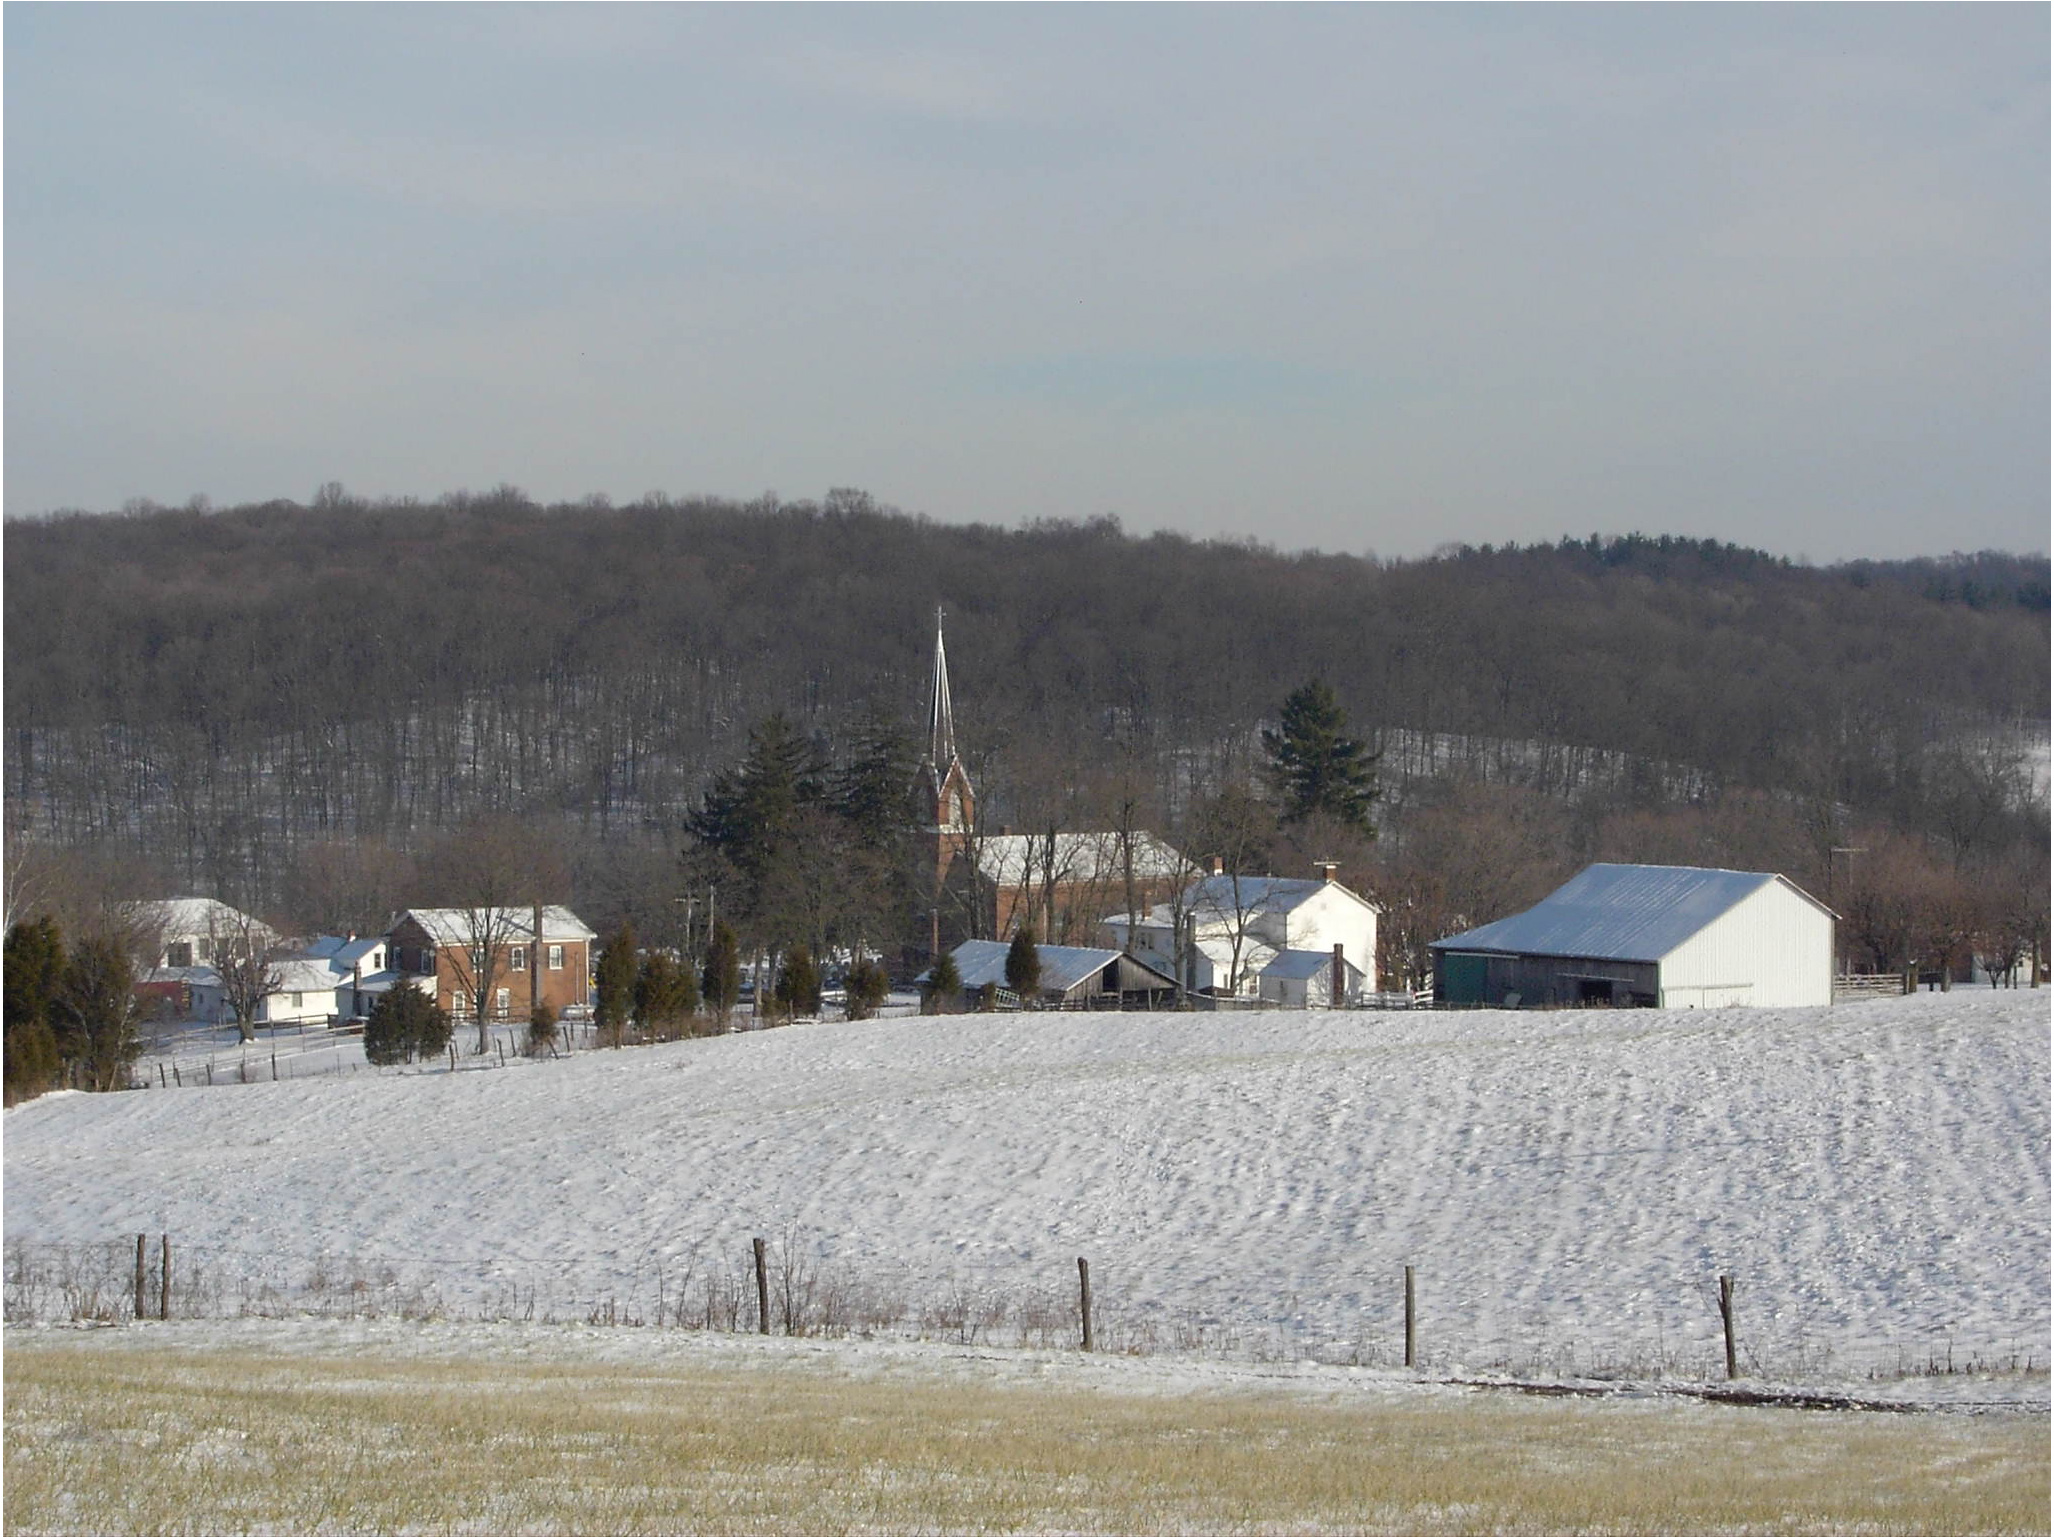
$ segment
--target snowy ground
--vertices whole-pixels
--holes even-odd
[[[1239,1361],[1393,1364],[1401,1339],[1402,1267],[1417,1267],[1422,1351],[1433,1374],[1710,1375],[1719,1354],[1714,1277],[1737,1276],[1743,1361],[1762,1377],[1876,1396],[2046,1400],[2049,1319],[2048,994],[1968,990],[1820,1009],[1681,1012],[978,1016],[815,1025],[489,1069],[312,1077],[257,1082],[115,1096],[55,1095],[5,1113],[5,1215],[10,1264],[46,1249],[169,1232],[185,1264],[297,1286],[311,1273],[358,1276],[370,1289],[431,1287],[449,1314],[479,1316],[526,1296],[541,1318],[655,1317],[659,1296],[742,1270],[751,1235],[768,1235],[775,1253],[944,1319],[938,1299],[1074,1297],[1076,1256],[1089,1256],[1102,1327],[1112,1341]],[[1926,1377],[1950,1357],[1957,1368],[2032,1362],[2035,1371]]]

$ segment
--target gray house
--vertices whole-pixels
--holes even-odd
[[[1534,907],[1500,921],[1434,942],[1436,1001],[1493,1006],[1615,1005],[1678,1008],[1729,1005],[1824,1005],[1832,1001],[1835,914],[1781,875],[1683,867],[1599,864],[1591,866]]]

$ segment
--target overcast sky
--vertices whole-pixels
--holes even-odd
[[[1383,555],[1591,531],[1706,534],[1821,561],[1990,547],[2045,551],[2049,524],[2049,9],[2043,5],[1449,7],[10,5],[5,20],[5,509],[311,496],[319,484],[424,497],[511,481],[541,499],[669,493],[816,498],[841,485],[944,521],[1119,515],[1126,525]]]

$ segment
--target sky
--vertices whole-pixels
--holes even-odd
[[[358,494],[424,497],[512,483],[540,500],[677,496],[817,498],[840,486],[947,523],[1118,516],[1126,528],[1397,557],[1468,543],[1635,531],[1718,538],[1817,561],[2049,546],[2049,9],[2041,5],[1610,6],[76,5],[12,2],[4,8],[5,512],[310,497],[331,480]]]

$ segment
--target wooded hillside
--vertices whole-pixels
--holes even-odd
[[[922,717],[936,605],[946,610],[958,734],[991,820],[1075,825],[1093,788],[1115,774],[1172,830],[1195,797],[1246,773],[1255,731],[1307,677],[1327,679],[1359,732],[1382,748],[1389,832],[1461,779],[1612,817],[1758,797],[1827,809],[1826,843],[1865,823],[1966,847],[2044,827],[2044,799],[2027,788],[2018,744],[2046,738],[2049,691],[2048,561],[1997,554],[1816,569],[1712,541],[1634,536],[1502,549],[1447,547],[1430,559],[1396,562],[1123,532],[1112,518],[1005,529],[932,523],[839,491],[819,503],[685,501],[537,506],[515,490],[370,504],[330,488],[312,504],[75,515],[6,524],[6,807],[15,838],[138,850],[182,888],[268,891],[304,847],[342,840],[410,847],[473,816],[510,814],[600,845],[670,846],[711,773],[739,757],[748,725],[780,709],[832,749],[872,712]]]

